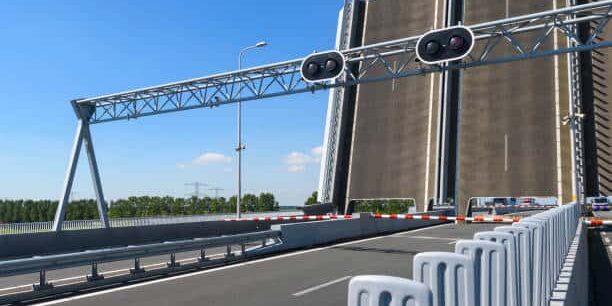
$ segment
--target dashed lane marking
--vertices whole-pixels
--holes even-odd
[[[298,297],[314,291],[320,290],[321,289],[338,283],[343,282],[351,278],[353,276],[349,275],[340,278],[317,285],[303,290],[292,294],[294,296]]]

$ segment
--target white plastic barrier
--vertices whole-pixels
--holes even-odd
[[[501,226],[492,231],[475,233],[474,240],[461,240],[456,243],[455,254],[444,252],[428,252],[417,254],[413,260],[414,280],[421,282],[431,290],[433,306],[455,306],[470,305],[487,306],[491,305],[510,306],[548,306],[553,296],[553,289],[564,287],[556,282],[560,279],[567,282],[567,275],[562,274],[563,265],[572,264],[577,248],[580,208],[576,203],[571,203],[524,219],[510,226]],[[388,281],[380,278],[377,286],[396,286],[394,295],[401,296],[401,290],[413,290],[407,286],[396,280]],[[585,291],[579,288],[569,292],[579,295]],[[575,279],[584,279],[584,271],[579,271],[580,276]],[[576,300],[576,297],[567,297],[563,295],[564,300]],[[349,306],[357,305],[349,299]],[[371,305],[393,305],[384,303]]]
[[[531,222],[525,221],[513,225],[513,226],[526,228],[530,231],[531,249],[530,251],[532,260],[530,268],[532,277],[531,280],[533,286],[531,292],[531,300],[533,306],[544,306],[543,290],[544,282],[543,276],[544,243],[544,226],[539,222]]]
[[[503,245],[506,251],[505,261],[507,266],[507,277],[506,288],[507,296],[505,305],[512,306],[518,306],[517,302],[518,298],[516,281],[517,279],[516,270],[517,272],[516,263],[516,249],[513,235],[509,233],[490,231],[479,232],[474,235],[474,239],[495,242]]]
[[[515,273],[518,283],[516,288],[519,299],[518,303],[522,306],[531,306],[532,302],[531,298],[532,294],[532,281],[533,277],[532,258],[532,252],[531,233],[529,229],[517,226],[501,226],[494,229],[497,231],[512,234],[514,238],[514,243],[516,251],[515,262],[516,269]]]
[[[433,296],[433,306],[446,306],[450,305],[461,306],[470,306],[475,305],[474,288],[475,287],[474,266],[472,258],[465,255],[443,252],[425,252],[417,254],[414,258],[413,267],[413,279],[422,282],[432,290]]]
[[[475,276],[475,283],[474,288],[477,305],[484,306],[502,306],[506,305],[506,272],[507,268],[506,261],[506,251],[504,246],[498,243],[484,241],[466,240],[459,240],[455,245],[455,253],[469,256],[474,264]]]
[[[348,305],[363,306],[403,306],[407,305],[422,306],[432,306],[432,294],[429,288],[422,283],[412,280],[397,277],[374,275],[364,275],[351,278],[349,285]]]

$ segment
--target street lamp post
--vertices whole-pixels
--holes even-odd
[[[236,148],[237,154],[237,188],[236,211],[236,217],[241,218],[240,207],[242,192],[242,151],[246,148],[242,142],[242,119],[241,104],[240,98],[241,94],[239,91],[238,95],[237,112],[237,144]],[[242,60],[245,52],[249,50],[257,48],[261,48],[267,46],[267,42],[261,41],[254,45],[241,49],[239,53],[238,64],[238,70],[241,70],[242,66]]]

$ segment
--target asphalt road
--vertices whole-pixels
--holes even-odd
[[[499,224],[447,224],[439,226],[372,238],[275,256],[233,265],[119,287],[47,302],[41,305],[144,305],[148,306],[163,305],[346,305],[348,280],[353,276],[367,274],[384,274],[410,278],[412,274],[412,262],[415,254],[426,251],[453,251],[456,239],[470,239],[476,231],[491,230]]]
[[[422,211],[423,204],[434,192],[438,103],[438,74],[421,77],[412,77],[395,80],[359,85],[357,95],[347,194],[349,199],[378,198],[415,198],[418,210]],[[432,29],[437,18],[437,28],[442,25],[444,0],[385,0],[367,2],[362,43],[368,44],[420,34]],[[393,58],[389,64],[395,67],[402,64]]]
[[[560,56],[557,67],[553,57],[549,57],[503,64],[484,66],[465,70],[462,74],[461,107],[459,125],[459,155],[458,202],[465,204],[470,197],[483,196],[559,196],[562,192],[563,202],[571,202],[571,157],[568,127],[561,125],[557,134],[557,120],[568,113],[567,65],[564,56]],[[553,0],[513,1],[465,0],[465,24],[471,24],[553,9]],[[512,47],[505,42],[496,54],[508,54]],[[539,33],[530,33],[518,39],[523,44]],[[550,48],[554,42],[551,38],[543,47]],[[559,46],[565,46],[565,41],[559,38]],[[483,47],[477,45],[475,50]],[[562,186],[560,194],[559,181]]]

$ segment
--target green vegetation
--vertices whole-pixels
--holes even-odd
[[[141,196],[111,201],[109,209],[109,217],[114,218],[139,217],[168,216],[177,216],[218,213],[233,213],[236,209],[236,196],[232,197],[227,200],[223,197],[217,198],[206,197],[202,198],[193,197],[189,199],[169,197],[157,197]],[[58,201],[44,200],[0,200],[0,223],[44,222],[53,220]],[[274,211],[279,210],[279,204],[272,193],[262,193],[258,196],[253,194],[245,194],[242,199],[241,206],[241,212],[251,212]],[[99,218],[95,199],[84,200],[73,201],[69,204],[66,216],[66,220],[86,220]]]
[[[318,194],[317,190],[316,192],[315,190],[307,200],[306,199],[305,205],[311,205],[318,204],[317,200]]]
[[[374,200],[352,200],[353,208],[353,212],[369,212],[385,214],[390,214],[405,213],[409,212],[410,207],[414,206],[414,201],[411,199],[397,199],[385,200],[383,199],[379,200],[374,199]]]

